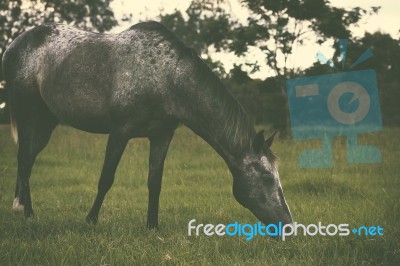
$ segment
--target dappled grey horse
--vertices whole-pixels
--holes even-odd
[[[256,134],[253,124],[241,107],[207,65],[190,49],[186,47],[173,34],[157,22],[145,22],[137,24],[118,34],[106,35],[86,32],[60,24],[48,24],[36,27],[22,34],[9,46],[2,60],[4,73],[8,90],[13,133],[19,142],[17,183],[13,208],[24,212],[25,217],[33,216],[29,180],[36,156],[47,144],[54,127],[61,122],[87,132],[109,134],[104,163],[98,186],[98,192],[92,208],[87,217],[87,222],[96,223],[101,205],[107,192],[113,184],[116,169],[129,138],[147,137],[150,141],[148,185],[149,195],[147,226],[153,228],[158,226],[158,210],[164,162],[172,136],[179,123],[184,124],[205,140],[225,161],[233,176],[233,193],[238,202],[248,209],[264,223],[291,223],[292,219],[282,191],[274,155],[270,149],[274,136],[265,141],[263,131]]]

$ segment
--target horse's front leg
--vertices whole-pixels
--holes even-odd
[[[129,140],[127,136],[118,132],[111,132],[108,140],[104,162],[103,167],[98,185],[98,192],[92,208],[86,218],[86,222],[96,224],[98,220],[98,215],[105,196],[106,194],[113,184],[116,170],[124,150]]]
[[[147,226],[149,229],[158,228],[158,219],[159,197],[161,189],[162,178],[163,172],[164,163],[169,146],[170,143],[173,136],[174,130],[165,132],[159,135],[150,137],[149,171],[148,180],[149,200],[148,205]]]

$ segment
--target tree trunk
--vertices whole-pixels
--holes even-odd
[[[284,138],[290,138],[290,119],[288,101],[286,90],[286,81],[284,76],[279,76],[278,79],[278,85],[280,90],[281,104],[281,109],[279,110],[279,114],[280,118],[277,123],[276,126],[277,130],[280,132],[280,136]]]

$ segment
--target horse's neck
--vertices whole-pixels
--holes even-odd
[[[187,98],[184,105],[186,110],[183,110],[185,114],[183,123],[190,128],[201,137],[219,153],[229,165],[235,162],[243,153],[247,149],[251,146],[251,138],[255,135],[254,128],[242,108],[226,89],[220,81],[215,79],[210,82],[205,81],[201,84],[190,83],[185,88]]]

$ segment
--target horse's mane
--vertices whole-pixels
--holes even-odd
[[[221,106],[223,106],[224,113],[226,116],[224,127],[222,133],[227,139],[232,141],[235,146],[242,150],[248,148],[250,148],[255,134],[254,127],[254,122],[248,115],[242,106],[232,95],[223,83],[203,60],[202,60],[193,49],[191,56],[195,62],[197,68],[196,68],[200,86],[199,90],[207,87],[212,88],[216,98],[220,101]]]
[[[230,92],[223,83],[210,68],[197,54],[192,48],[192,52],[191,56],[196,62],[198,79],[200,80],[200,89],[206,87],[213,88],[216,95],[220,101],[226,116],[225,123],[222,134],[228,139],[232,141],[238,152],[245,150],[252,147],[253,141],[255,136],[254,121],[250,118],[245,110],[242,106]],[[269,162],[277,169],[279,164],[279,158],[268,148],[265,152]]]

